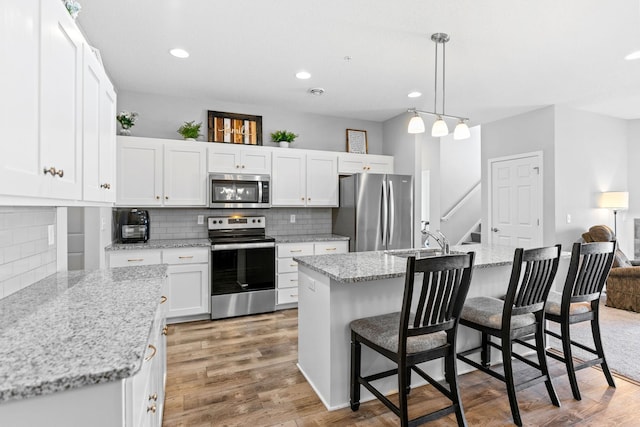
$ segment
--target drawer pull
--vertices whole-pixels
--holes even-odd
[[[163,295],[161,296],[161,300],[160,304],[162,304],[166,302],[167,301],[167,297]]]
[[[147,413],[150,412],[154,414],[155,414],[155,413],[157,409],[155,404],[152,405],[147,407]]]
[[[295,267],[298,265],[296,264],[290,264],[290,267]]]
[[[290,282],[296,282],[299,280],[295,279],[290,279]]]
[[[135,259],[129,259],[126,261],[131,262],[141,262],[145,260],[142,258],[137,258]]]
[[[292,297],[298,297],[298,294],[290,294],[290,297],[294,298]]]
[[[147,361],[151,360],[156,354],[157,352],[157,348],[151,344],[149,344],[148,347],[149,348],[152,350],[152,354],[149,356],[145,357],[145,359],[143,360]]]
[[[182,259],[192,259],[193,257],[193,255],[189,256],[180,256],[177,258]]]
[[[157,401],[158,396],[157,393],[153,393],[152,395],[149,395],[149,399],[148,399],[149,401],[154,400],[152,401]]]
[[[325,251],[334,251],[338,248],[334,247],[332,248],[325,248]]]
[[[302,249],[297,249],[299,250],[290,250],[290,252],[294,253],[292,252],[294,252],[298,253],[296,252],[302,252]]]
[[[162,335],[166,336],[168,333],[168,327],[169,326],[165,325],[162,330]]]

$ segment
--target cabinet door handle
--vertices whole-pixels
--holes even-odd
[[[126,261],[131,262],[141,262],[145,260],[142,258],[138,258],[136,259],[129,259]]]
[[[290,297],[296,297],[299,295],[297,294],[290,294]]]
[[[166,302],[167,301],[167,297],[163,295],[161,296],[161,300],[160,304],[162,304]]]
[[[152,350],[152,354],[149,356],[145,357],[145,359],[143,360],[147,361],[151,360],[156,354],[157,352],[157,348],[151,344],[149,344],[148,347],[149,348]]]
[[[325,248],[325,251],[334,251],[338,248],[334,247],[332,248]]]
[[[43,170],[44,175],[49,174],[53,177],[57,176],[62,177],[64,176],[64,170],[60,169],[61,170],[58,170],[54,167],[48,167],[50,168],[44,167]]]
[[[310,197],[306,200],[311,201],[311,198]]]
[[[245,168],[245,165],[242,165],[241,168]]]
[[[64,170],[61,169],[56,172],[57,176],[61,177],[61,179],[64,175]]]
[[[154,393],[150,395],[149,396],[148,400],[151,401],[151,400],[156,401],[157,401],[158,396],[157,393]]]
[[[165,325],[162,330],[162,335],[164,335],[164,336],[168,335],[168,327],[169,326]]]
[[[234,167],[239,168],[240,168],[240,165],[237,165]]]
[[[168,200],[170,198],[167,196],[165,196],[165,200]]]
[[[106,189],[110,189],[111,187],[109,183],[103,183],[105,184],[101,184],[100,187],[101,188]]]
[[[301,197],[301,200],[303,201],[306,199],[303,197]]]
[[[154,414],[155,414],[155,413],[157,409],[155,404],[152,405],[147,407],[147,413],[150,412]]]
[[[189,256],[180,256],[177,258],[182,259],[192,259],[193,257],[193,255]]]
[[[158,200],[161,198],[158,196],[154,197]]]

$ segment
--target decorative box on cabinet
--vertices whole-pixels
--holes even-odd
[[[393,156],[350,153],[339,153],[338,168],[339,174],[372,173],[381,173],[385,174],[394,172],[394,160]]]
[[[190,142],[173,142],[169,140],[133,137],[117,137],[117,181],[119,190],[117,194],[117,204],[123,206],[206,206],[206,147],[204,143]]]
[[[321,242],[281,243],[276,245],[277,298],[276,304],[285,308],[289,308],[292,304],[296,304],[298,300],[298,265],[292,258],[297,256],[318,255],[344,253],[348,253],[348,241],[323,241]]]
[[[273,153],[272,182],[272,206],[306,206],[313,207],[320,206],[333,207],[338,206],[338,186],[337,153],[307,150],[301,150],[285,149]]]
[[[249,147],[238,144],[228,144],[214,143],[207,147],[208,157],[208,171],[216,173],[255,174],[271,174],[271,149],[266,147],[254,146]]]

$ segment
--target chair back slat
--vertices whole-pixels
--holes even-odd
[[[593,301],[598,299],[606,281],[612,266],[617,246],[617,242],[574,243],[572,249],[572,253],[570,265],[563,290],[562,306],[561,310],[569,310],[569,304],[574,302]]]
[[[408,336],[415,336],[442,330],[452,330],[456,325],[470,284],[474,253],[427,258],[416,260],[414,256],[407,259],[407,272],[400,325],[400,334],[401,344]]]
[[[514,260],[511,278],[505,301],[505,309],[503,313],[503,325],[504,319],[516,315],[539,312],[543,310],[545,302],[556,274],[560,255],[560,244],[552,247],[540,248],[525,250],[521,248],[515,249]]]

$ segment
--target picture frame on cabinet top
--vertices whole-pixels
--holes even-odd
[[[208,111],[208,133],[207,141],[232,144],[255,145],[262,145],[262,116],[224,112],[214,111]]]
[[[347,152],[351,153],[368,154],[367,132],[368,131],[364,130],[346,129],[347,148]]]

